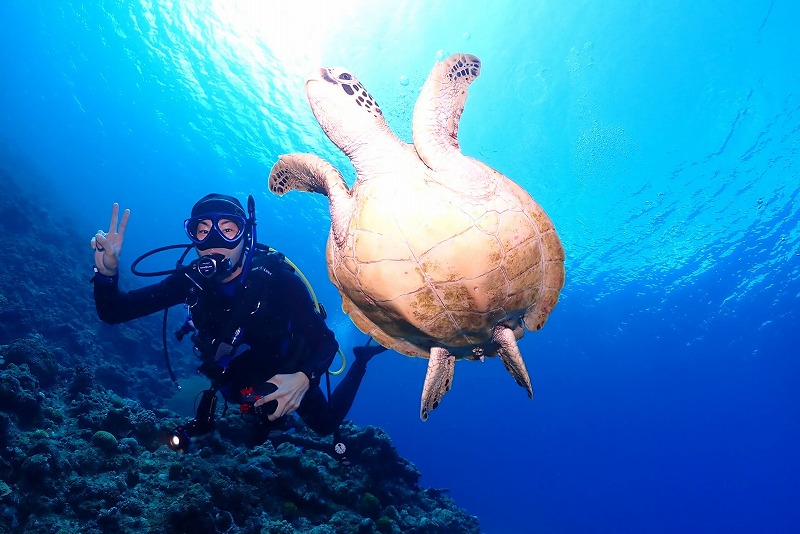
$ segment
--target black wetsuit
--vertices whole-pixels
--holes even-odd
[[[356,359],[345,377],[333,393],[329,402],[319,387],[320,379],[332,363],[339,345],[334,335],[316,311],[306,286],[279,254],[259,251],[254,258],[244,288],[236,279],[224,285],[200,280],[199,276],[180,273],[170,275],[158,283],[127,292],[120,291],[117,277],[95,276],[94,295],[98,316],[106,323],[118,324],[186,302],[197,333],[192,337],[203,364],[200,369],[216,384],[227,401],[236,404],[242,403],[241,390],[248,387],[258,388],[277,374],[305,373],[311,382],[297,412],[310,427],[320,434],[330,434],[337,428],[349,410],[367,365]],[[231,361],[215,360],[220,343],[231,343],[234,331],[241,326]]]

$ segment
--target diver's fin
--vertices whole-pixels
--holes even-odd
[[[369,362],[371,358],[375,355],[383,352],[388,349],[378,344],[370,345],[369,342],[365,345],[353,347],[353,351],[355,359],[362,361],[365,363]]]
[[[333,237],[338,247],[343,246],[347,237],[347,229],[355,206],[349,189],[340,172],[328,162],[314,154],[289,154],[280,156],[278,161],[274,164],[271,170],[268,183],[270,191],[280,196],[292,190],[296,190],[323,194],[329,198]]]
[[[450,390],[454,374],[455,357],[445,349],[441,347],[433,347],[430,351],[430,358],[424,383],[421,402],[420,417],[423,421],[426,421],[431,410],[436,409],[445,393]]]
[[[528,372],[519,350],[513,330],[503,325],[499,325],[494,328],[492,340],[499,345],[498,354],[505,367],[508,371],[515,379],[518,384],[527,390],[529,398],[533,399],[533,392],[531,383]]]

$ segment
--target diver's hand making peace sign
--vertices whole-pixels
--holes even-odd
[[[91,240],[91,246],[95,252],[94,257],[95,264],[100,274],[111,277],[118,273],[119,263],[119,257],[121,253],[125,230],[130,214],[130,210],[126,209],[123,213],[122,218],[118,226],[119,204],[115,202],[112,207],[111,218],[108,233],[99,230]]]

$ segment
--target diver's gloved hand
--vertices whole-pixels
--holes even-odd
[[[378,354],[387,350],[388,349],[378,344],[372,345],[367,344],[362,346],[357,346],[353,348],[353,352],[356,360],[359,361],[368,362],[374,355]]]
[[[258,407],[274,400],[278,400],[278,405],[274,412],[268,418],[271,422],[281,417],[294,411],[299,407],[303,397],[309,388],[309,379],[304,372],[298,372],[291,374],[278,374],[266,381],[275,384],[279,389],[257,400],[253,405]]]
[[[125,230],[130,214],[130,210],[126,208],[118,225],[119,203],[114,203],[112,207],[112,212],[108,233],[98,229],[97,233],[91,240],[91,246],[94,251],[94,258],[95,264],[100,274],[109,277],[115,276],[118,272],[119,264],[119,257],[121,253]]]

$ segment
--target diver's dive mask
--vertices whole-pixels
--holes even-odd
[[[228,213],[206,213],[193,216],[185,220],[184,225],[187,235],[197,249],[203,251],[212,248],[219,248],[231,250],[237,247],[245,235],[247,219],[239,215]]]

